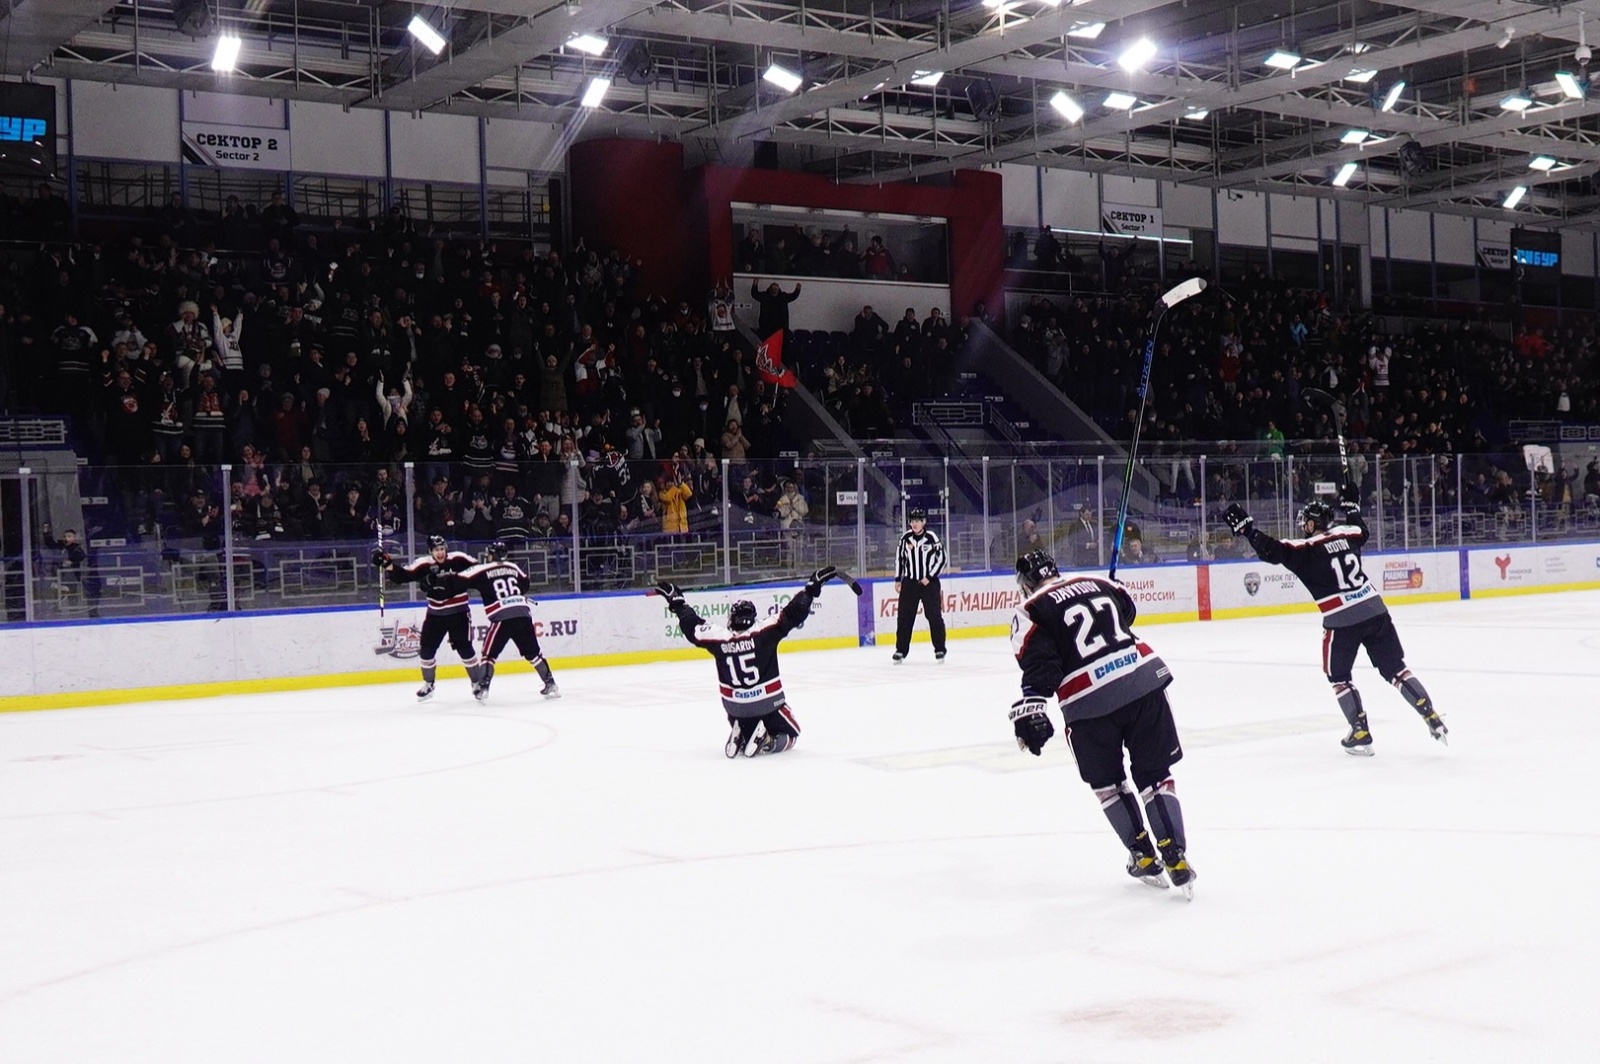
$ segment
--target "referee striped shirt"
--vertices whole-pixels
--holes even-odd
[[[896,580],[916,580],[936,578],[943,572],[946,559],[944,550],[938,536],[926,527],[920,534],[910,530],[904,532],[900,539],[897,554]]]

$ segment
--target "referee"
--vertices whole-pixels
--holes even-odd
[[[901,535],[897,552],[895,587],[898,598],[898,616],[894,662],[901,664],[909,651],[919,603],[927,618],[936,660],[943,661],[946,651],[946,632],[942,614],[942,597],[939,576],[945,565],[945,551],[937,535],[926,528],[927,515],[925,509],[919,507],[909,510],[909,530]]]

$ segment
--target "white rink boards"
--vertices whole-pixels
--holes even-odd
[[[1318,669],[1318,620],[1303,614],[1142,628],[1177,676],[1171,695],[1188,755],[1175,769],[1200,878],[1193,904],[1128,881],[1121,850],[1058,737],[1038,760],[1016,750],[1005,715],[1018,678],[1002,639],[956,640],[942,666],[921,642],[898,668],[884,647],[787,654],[783,673],[805,734],[795,752],[775,758],[727,763],[711,659],[561,672],[562,701],[540,703],[533,675],[502,676],[489,706],[473,704],[461,679],[418,707],[410,684],[0,715],[0,1059],[26,1061],[918,1061],[1124,1061],[1152,1054],[1191,1062],[1588,1059],[1595,939],[1584,896],[1600,876],[1600,811],[1587,786],[1600,733],[1600,591],[1415,605],[1395,613],[1409,659],[1453,729],[1444,749],[1363,660],[1357,670],[1379,753],[1360,760],[1338,750],[1343,723]]]

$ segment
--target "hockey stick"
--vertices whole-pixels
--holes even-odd
[[[1205,288],[1206,282],[1199,278],[1192,278],[1174,287],[1159,297],[1157,306],[1152,309],[1139,386],[1139,406],[1125,465],[1118,521],[1114,537],[1108,578],[1115,580],[1125,530],[1136,457],[1148,395],[1153,358],[1160,325],[1166,311],[1199,293]]]
[[[1326,391],[1315,388],[1302,389],[1302,398],[1310,405],[1324,409],[1328,412],[1334,423],[1342,471],[1346,482],[1351,482],[1351,473],[1344,430],[1344,418],[1333,397]]]
[[[681,589],[687,592],[706,592],[730,590],[747,587],[758,587],[807,582],[805,576],[782,577],[722,584],[697,586]],[[851,574],[843,570],[837,570],[830,579],[841,580],[858,598],[864,594],[864,588]],[[645,590],[645,596],[660,596],[661,592],[653,587]]]
[[[385,578],[386,568],[379,566],[377,589],[378,595],[378,603],[380,610],[380,623],[385,618],[386,583]],[[379,551],[383,551],[383,530],[380,524],[377,529],[376,546]]]

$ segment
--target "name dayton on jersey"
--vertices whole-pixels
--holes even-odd
[[[1044,585],[1019,606],[1012,621],[1011,647],[1023,671],[1023,691],[1042,697],[1053,691],[1068,722],[1105,715],[1136,699],[1163,688],[1171,682],[1170,671],[1161,658],[1131,631],[1138,609],[1123,586],[1098,577],[1080,576],[1055,579]]]

